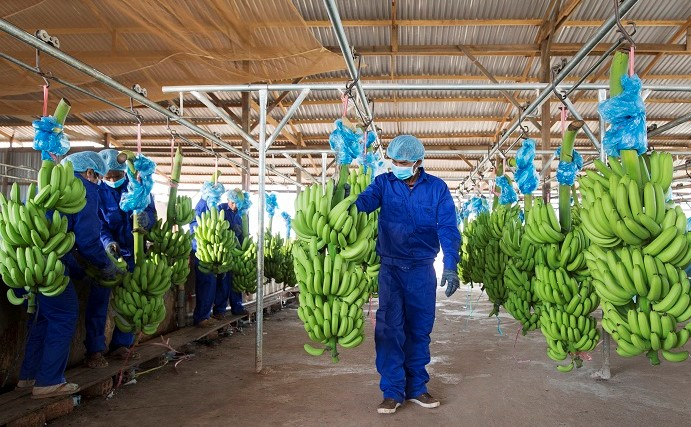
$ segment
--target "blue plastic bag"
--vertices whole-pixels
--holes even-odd
[[[363,132],[360,130],[355,131],[344,125],[341,119],[335,121],[335,128],[329,136],[329,143],[331,148],[336,154],[338,164],[343,165],[350,165],[354,159],[358,158],[360,154],[363,150],[360,144],[363,137]]]
[[[516,202],[518,199],[517,195],[513,187],[506,176],[503,175],[496,178],[496,186],[500,188],[501,192],[499,196],[499,203],[503,205],[510,204]]]
[[[278,206],[276,194],[270,193],[272,194],[266,194],[265,196],[266,206],[266,210],[270,217],[273,217]]]
[[[207,181],[202,185],[201,192],[201,198],[206,201],[207,205],[210,207],[217,207],[221,202],[221,198],[225,191],[224,185],[221,183],[217,183],[215,184],[211,181]]]
[[[286,234],[286,235],[289,240],[291,233],[291,229],[292,219],[290,215],[286,212],[284,210],[281,214],[281,215],[284,220],[286,224],[286,229],[287,227]]]
[[[65,155],[69,151],[70,147],[68,137],[64,134],[62,125],[58,123],[56,119],[52,116],[45,116],[40,119],[32,122],[35,133],[33,144],[34,149],[42,151],[42,160],[52,160],[51,153],[57,156]]]
[[[523,194],[531,194],[537,189],[539,182],[539,177],[534,166],[535,148],[535,141],[532,139],[526,139],[517,152],[516,157],[516,170],[514,176],[520,192]]]
[[[469,209],[471,214],[479,215],[484,212],[488,212],[489,208],[487,200],[484,196],[479,197],[475,195],[470,201]]]
[[[606,132],[602,143],[607,154],[611,156],[620,157],[620,150],[632,149],[637,151],[639,155],[645,153],[647,149],[647,135],[645,106],[640,94],[642,82],[638,76],[623,76],[621,80],[623,88],[622,93],[601,103],[598,108],[600,113],[605,121],[612,125]]]
[[[138,213],[143,211],[150,204],[150,194],[153,187],[153,175],[155,171],[156,165],[153,161],[141,154],[138,154],[133,162],[136,172],[136,176],[128,167],[126,171],[128,178],[127,191],[123,193],[120,203],[120,208],[124,211]]]
[[[570,186],[574,184],[576,176],[583,166],[583,159],[579,153],[575,150],[573,150],[573,158],[572,162],[567,162],[560,160],[557,170],[556,177],[558,182],[562,185]],[[560,157],[561,146],[556,151],[556,156]]]

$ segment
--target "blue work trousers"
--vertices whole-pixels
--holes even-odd
[[[35,379],[35,385],[41,387],[61,384],[65,382],[64,373],[67,365],[72,339],[77,326],[77,321],[79,310],[78,296],[71,281],[60,295],[53,297],[47,297],[40,294],[36,296],[37,302],[36,313],[30,315],[28,323],[29,332],[25,349],[25,354],[19,376],[19,380],[28,380]]]
[[[221,284],[217,287],[215,301],[213,310],[214,314],[225,314],[229,302],[231,311],[234,315],[240,313],[245,309],[242,303],[242,294],[233,290],[233,282],[232,284],[233,277],[232,272],[227,272],[223,278]]]
[[[196,302],[193,317],[193,322],[195,325],[209,318],[216,299],[218,289],[223,287],[223,279],[226,274],[221,274],[217,275],[212,273],[204,273],[199,270],[197,257],[192,257],[195,273],[195,286]]]
[[[415,397],[427,392],[426,384],[430,379],[425,367],[430,361],[429,343],[435,317],[436,289],[436,276],[432,262],[416,263],[408,260],[406,265],[399,263],[395,265],[382,263],[379,274],[379,307],[377,311],[375,332],[376,366],[381,377],[380,385],[384,398],[391,398],[399,402]]]
[[[105,331],[111,293],[111,289],[92,283],[90,287],[85,313],[85,327],[86,331],[85,344],[87,354],[91,354],[106,351],[106,340]],[[134,335],[131,333],[122,332],[115,326],[109,347],[112,351],[122,347],[130,348],[134,342]]]

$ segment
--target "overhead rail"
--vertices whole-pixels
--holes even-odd
[[[177,115],[160,105],[152,101],[101,72],[28,33],[4,19],[0,19],[0,30],[39,51],[47,53],[60,61],[85,74],[157,112],[165,116],[169,119],[212,141],[219,146],[239,157],[253,164],[258,165],[259,161],[228,144],[211,133],[199,127],[192,122]],[[268,166],[267,170],[279,177],[300,187],[304,185],[288,176]]]

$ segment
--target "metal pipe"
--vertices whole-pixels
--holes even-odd
[[[258,196],[259,200],[258,207],[259,215],[257,253],[257,271],[256,314],[256,340],[255,363],[255,372],[260,373],[263,368],[263,309],[264,285],[263,281],[264,275],[264,245],[265,235],[264,231],[265,215],[265,197],[266,193],[265,189],[266,173],[266,153],[265,149],[266,143],[267,99],[269,93],[265,90],[259,90],[259,145],[258,149],[259,153],[259,192]]]
[[[432,91],[498,91],[505,90],[518,91],[551,89],[551,84],[545,83],[497,83],[455,84],[412,84],[390,83],[372,83],[370,84],[362,84],[363,90],[396,91],[413,91],[417,90]],[[298,84],[251,84],[229,85],[197,85],[163,86],[162,93],[185,92],[246,92],[264,89],[274,91],[294,91],[308,88],[314,91],[343,91],[343,85],[332,83],[302,83]],[[642,89],[654,91],[677,92],[691,92],[691,86],[672,86],[643,84]],[[608,84],[582,84],[578,86],[571,84],[556,85],[557,90],[564,92],[574,88],[586,91],[591,90],[608,89]]]
[[[221,154],[217,153],[210,149],[194,142],[181,135],[176,134],[176,138],[178,138],[191,145],[197,148],[201,151],[211,155],[211,156],[218,157],[222,158],[232,164],[239,167],[245,171],[244,165],[225,156]]]
[[[606,124],[603,117],[600,115],[599,125],[600,127],[599,131],[600,141],[604,141],[605,132]],[[604,102],[607,98],[607,91],[604,89],[598,89],[598,102],[600,103]],[[606,163],[607,155],[602,145],[600,147],[600,160]]]
[[[376,136],[376,140],[379,144],[379,153],[383,156],[381,145],[374,120],[373,114],[368,102],[368,99],[365,93],[362,85],[360,79],[359,71],[355,64],[340,15],[335,0],[324,0],[325,6],[340,48],[350,75],[355,85],[358,94],[358,98],[362,104],[368,120],[370,121],[369,125]]]
[[[322,164],[322,172],[321,181],[324,188],[324,191],[326,191],[326,185],[327,165],[327,153],[323,153],[321,154]]]
[[[190,93],[225,122],[232,128],[237,132],[246,140],[256,149],[258,149],[258,145],[254,138],[246,132],[232,119],[228,113],[217,106],[209,99],[207,95],[194,91],[190,92]]]
[[[208,139],[232,153],[254,164],[258,164],[258,161],[233,147],[186,119],[179,117],[170,111],[127,87],[101,72],[35,37],[7,21],[0,18],[0,29],[11,36],[40,51],[47,53],[60,61],[129,97],[157,112],[175,121],[179,124]],[[268,168],[272,173],[298,185],[301,185],[290,177],[276,171],[272,168]]]
[[[299,169],[309,177],[313,182],[318,183],[318,180],[298,162],[290,156],[291,155],[283,151],[283,156],[287,158],[295,167]],[[303,185],[305,184],[300,184]]]
[[[601,144],[597,137],[594,134],[575,107],[571,101],[566,97],[565,97],[560,99],[560,100],[573,115],[576,120],[579,120],[584,122],[582,129],[586,135],[591,141],[599,152]]]
[[[38,69],[17,59],[5,54],[5,53],[0,52],[0,57],[22,68],[32,72],[46,79],[51,80],[77,91],[90,97],[113,107],[121,111],[131,115],[135,116],[137,115],[127,108],[119,105],[80,87],[72,84],[52,75],[43,73]]]
[[[480,160],[479,165],[470,173],[470,179],[474,176],[482,165],[496,153],[513,132],[517,129],[521,122],[548,98],[559,83],[570,74],[573,70],[587,55],[609,32],[617,23],[616,17],[610,17],[597,31],[590,41],[588,41],[566,65],[546,88],[542,90],[538,96],[516,119],[507,131],[490,151],[486,157]],[[620,6],[619,11],[620,15],[626,14],[639,0],[625,0]]]
[[[267,141],[266,147],[266,151],[268,151],[284,127],[292,117],[309,93],[311,89],[307,88],[302,90],[300,94],[285,114],[281,121],[280,121]]]
[[[691,113],[688,114],[668,123],[656,128],[648,133],[648,136],[655,136],[665,132],[668,130],[691,121]]]

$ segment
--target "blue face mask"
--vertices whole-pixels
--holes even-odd
[[[392,164],[391,167],[392,167],[392,171],[397,178],[401,180],[405,180],[413,176],[414,172],[414,166],[399,166]]]
[[[105,180],[103,182],[108,186],[112,188],[118,188],[124,184],[126,178],[124,177],[119,180],[114,182],[113,182]]]

